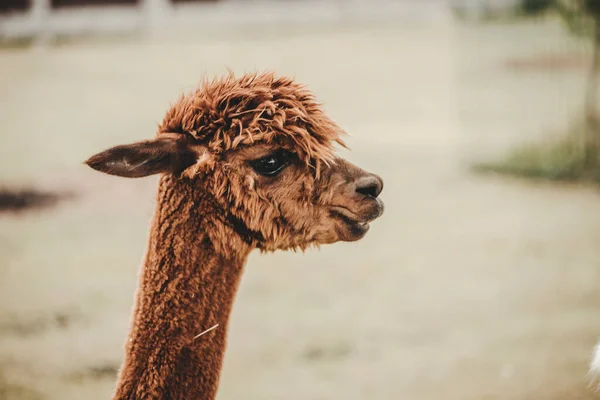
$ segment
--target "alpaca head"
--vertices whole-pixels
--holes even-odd
[[[192,195],[210,200],[225,220],[234,221],[244,232],[251,232],[250,244],[263,250],[298,248],[340,241],[353,241],[362,238],[369,228],[369,223],[383,213],[383,204],[378,198],[384,182],[377,177],[334,155],[334,144],[342,144],[342,130],[324,114],[311,92],[290,79],[268,74],[253,74],[237,78],[231,75],[205,84],[195,92],[181,98],[168,112],[159,128],[155,139],[111,148],[90,158],[86,164],[97,170],[110,174],[127,177],[140,177],[158,173],[166,174],[170,183],[185,180],[193,187]]]

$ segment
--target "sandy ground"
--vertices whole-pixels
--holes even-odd
[[[582,50],[554,24],[463,27],[437,21],[435,25],[414,23],[396,27],[343,27],[304,33],[277,28],[228,34],[202,32],[196,36],[85,42],[38,50],[3,50],[0,54],[0,167],[2,182],[75,192],[76,197],[50,210],[0,217],[0,399],[109,399],[119,364],[154,197],[155,179],[125,180],[102,176],[81,166],[82,159],[106,147],[151,136],[171,101],[206,75],[221,74],[227,66],[238,72],[269,68],[309,83],[332,116],[351,132],[349,159],[385,178],[386,214],[360,243],[334,245],[305,253],[252,254],[235,307],[219,399],[449,399],[591,399],[586,373],[592,346],[600,335],[600,204],[596,187],[542,184],[497,177],[472,176],[465,167],[468,160],[496,155],[510,144],[563,128],[578,107],[584,69],[577,65],[512,71],[505,62],[547,54],[572,56]]]

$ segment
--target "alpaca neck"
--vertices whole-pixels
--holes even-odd
[[[126,345],[126,355],[114,399],[180,399],[211,400],[215,398],[226,344],[227,323],[243,268],[251,247],[230,222],[217,220],[224,215],[212,206],[210,199],[199,198],[192,183],[163,177],[159,186],[158,207],[152,223],[148,250],[140,278],[131,330]],[[197,337],[201,333],[218,324],[217,328]],[[229,254],[223,254],[226,247]]]

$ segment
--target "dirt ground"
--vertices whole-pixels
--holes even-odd
[[[155,179],[124,180],[95,173],[80,163],[90,155],[106,147],[151,136],[166,109],[182,90],[193,88],[203,77],[223,73],[228,66],[237,72],[271,69],[306,82],[325,104],[327,111],[351,133],[349,159],[384,177],[386,212],[362,242],[329,246],[318,251],[251,256],[235,306],[219,399],[376,399],[437,400],[504,399],[567,400],[595,398],[588,388],[587,366],[594,343],[600,336],[600,194],[595,187],[536,183],[506,178],[472,175],[465,166],[470,160],[499,154],[511,144],[563,129],[578,108],[585,69],[578,62],[535,63],[536,56],[578,57],[583,50],[554,23],[464,27],[438,21],[390,27],[342,27],[304,32],[288,32],[282,27],[222,36],[217,32],[147,39],[133,38],[75,43],[40,49],[5,49],[0,52],[0,168],[2,184],[74,193],[56,207],[17,215],[0,215],[0,399],[109,399],[115,383],[154,198]]]

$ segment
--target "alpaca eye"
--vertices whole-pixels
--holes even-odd
[[[258,173],[265,176],[273,176],[280,172],[288,164],[289,156],[287,152],[281,150],[260,159],[251,161],[249,162],[253,169]]]

